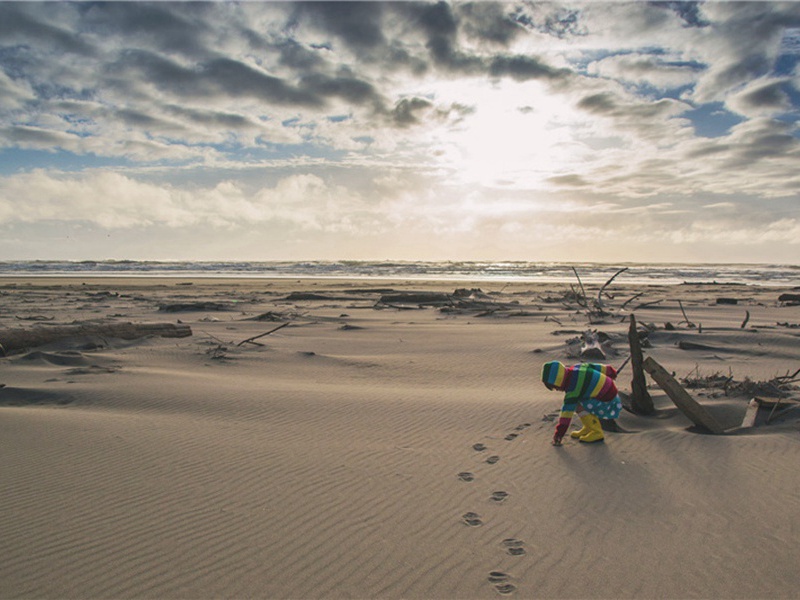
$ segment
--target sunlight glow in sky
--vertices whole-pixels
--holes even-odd
[[[99,2],[0,2],[0,259],[306,260],[321,259],[763,262],[800,264],[800,71],[800,3],[794,2],[249,2]]]

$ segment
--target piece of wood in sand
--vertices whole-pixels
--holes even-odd
[[[747,428],[754,427],[760,406],[760,404],[757,398],[754,398],[750,400],[741,425],[741,428]]]
[[[647,357],[643,362],[643,367],[672,400],[681,412],[695,424],[715,434],[723,433],[724,429],[706,409],[689,395],[686,391],[664,368],[651,357]]]
[[[118,323],[99,324],[95,323],[81,323],[70,325],[44,326],[27,329],[0,329],[0,347],[4,353],[30,348],[75,337],[92,336],[112,337],[129,340],[153,335],[157,336],[178,338],[191,336],[192,332],[190,326],[183,324],[159,323],[146,324]]]
[[[636,414],[648,415],[653,414],[655,410],[652,398],[646,388],[646,380],[643,368],[643,355],[640,342],[636,320],[634,314],[631,314],[628,336],[631,355],[632,380],[631,407]]]

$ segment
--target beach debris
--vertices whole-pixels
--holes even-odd
[[[419,309],[428,306],[432,306],[455,305],[453,297],[449,294],[441,292],[395,292],[397,293],[384,294],[378,299],[378,304],[394,307],[398,305],[416,305]]]
[[[694,368],[694,376],[690,374],[681,379],[681,383],[688,389],[722,390],[722,393],[726,396],[737,394],[748,396],[762,396],[774,398],[788,398],[796,392],[797,388],[795,384],[800,376],[800,369],[791,374],[787,373],[783,376],[777,376],[767,381],[755,381],[746,376],[742,381],[736,381],[732,373],[725,375],[718,372],[709,375],[701,376],[698,368]]]
[[[784,293],[779,296],[778,300],[782,305],[787,306],[796,306],[800,305],[800,294],[788,293]]]
[[[190,325],[165,323],[138,324],[130,323],[80,323],[72,325],[40,326],[29,329],[0,329],[0,346],[4,355],[10,352],[21,350],[71,338],[90,336],[98,336],[118,338],[128,340],[151,336],[178,338],[192,336]]]
[[[283,300],[288,301],[305,301],[328,300],[333,300],[338,299],[333,297],[315,293],[309,292],[292,292]]]
[[[628,266],[624,268],[620,269],[613,275],[603,284],[598,292],[597,298],[595,302],[595,308],[598,310],[602,310],[603,304],[602,296],[605,290],[617,276],[624,272],[628,270]],[[608,297],[613,299],[612,295]]]
[[[230,306],[227,304],[208,301],[197,301],[199,302],[175,303],[160,305],[158,310],[162,312],[182,312],[205,311],[222,311],[229,310]]]
[[[291,323],[287,322],[266,332],[241,341],[236,345],[239,347],[247,343],[262,346],[264,345],[254,341],[260,338],[264,337],[289,325]]]
[[[744,329],[747,324],[748,323],[750,318],[750,314],[749,310],[746,310],[746,315],[743,321],[740,326],[741,329]]]
[[[649,415],[655,412],[653,401],[646,387],[646,380],[643,367],[643,356],[642,347],[635,315],[631,313],[628,336],[632,373],[630,404],[629,408],[634,414],[645,415]]]
[[[790,412],[800,408],[800,402],[793,399],[758,397],[753,397],[748,404],[740,429],[755,427],[761,425],[768,425],[772,422],[779,419]]]
[[[582,340],[583,340],[580,351],[580,358],[588,360],[604,360],[606,357],[606,353],[599,338],[597,331],[587,330],[582,336]]]
[[[287,318],[283,314],[270,311],[254,316],[243,320],[266,321],[270,321],[274,322],[283,321]]]
[[[566,340],[567,348],[566,354],[570,358],[576,358],[587,361],[596,360],[605,360],[608,356],[612,356],[616,354],[613,348],[611,337],[607,334],[601,331],[589,329],[583,332],[581,332],[579,336]],[[568,330],[558,330],[551,333],[553,334],[572,333],[577,333],[576,331]]]
[[[643,368],[667,394],[680,411],[696,425],[714,434],[720,434],[724,432],[723,428],[712,415],[685,390],[662,366],[651,357],[647,357],[643,362]]]
[[[679,298],[678,303],[681,311],[683,315],[684,319],[683,321],[679,322],[679,325],[683,323],[686,323],[687,327],[692,328],[698,327],[694,324],[694,323],[690,321],[683,306],[682,302]]]

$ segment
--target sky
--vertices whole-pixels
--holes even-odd
[[[732,262],[800,264],[800,2],[335,2],[0,2],[0,259],[147,260],[487,260],[634,262]]]

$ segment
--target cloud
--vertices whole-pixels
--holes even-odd
[[[11,111],[18,110],[24,107],[26,102],[35,100],[36,96],[29,83],[24,80],[16,81],[7,75],[4,71],[0,69],[0,113]]]
[[[661,89],[671,89],[691,84],[698,79],[700,69],[697,65],[677,60],[666,60],[662,57],[653,55],[633,54],[628,54],[612,56],[590,63],[587,69],[588,73],[620,81],[630,82],[640,85],[646,84]]]
[[[281,222],[304,229],[335,231],[361,229],[372,222],[374,207],[363,200],[359,194],[338,185],[327,183],[317,175],[301,173],[280,178],[273,187],[263,187],[250,191],[240,184],[227,179],[207,187],[165,185],[145,182],[122,174],[108,171],[94,171],[81,174],[57,174],[35,171],[0,179],[0,223],[48,221],[85,222],[112,229],[153,226],[181,228],[201,225],[226,228],[239,228],[260,223]]]
[[[793,110],[792,103],[786,89],[791,80],[786,78],[775,79],[767,78],[760,78],[747,84],[739,91],[729,96],[726,102],[726,106],[736,113],[750,117],[769,116],[776,115]]]

